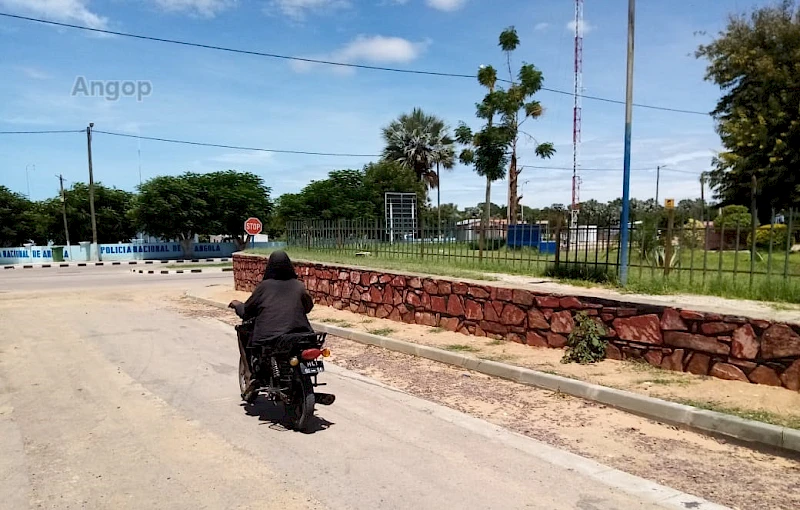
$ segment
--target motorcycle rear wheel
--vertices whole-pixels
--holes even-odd
[[[299,431],[306,432],[312,415],[313,417],[316,400],[310,377],[306,375],[301,375],[295,382],[291,399],[291,403],[286,406],[286,411],[290,420],[293,429]]]

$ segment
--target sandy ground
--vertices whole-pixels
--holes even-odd
[[[564,351],[548,348],[530,347],[510,342],[502,342],[480,337],[469,336],[420,325],[410,325],[385,319],[379,319],[323,306],[316,306],[309,316],[312,320],[450,350],[458,350],[467,355],[516,365],[674,401],[695,401],[747,411],[765,411],[800,420],[800,393],[781,388],[698,376],[659,369],[648,364],[609,360],[592,365],[564,364],[560,362]],[[203,295],[216,301],[227,302],[233,299],[245,300],[249,294],[230,290],[226,286],[206,287]]]
[[[665,425],[598,404],[557,393],[541,390],[410,356],[333,337],[329,339],[333,362],[413,394],[470,414],[528,436],[628,472],[708,499],[737,509],[800,509],[800,461],[759,452],[700,434]],[[188,314],[217,318],[229,324],[238,323],[230,312],[183,299],[179,306]],[[335,310],[319,307],[313,313],[317,320],[334,316]],[[378,321],[358,323],[358,327],[379,328],[385,326]],[[455,338],[462,344],[471,340],[458,334]],[[362,316],[349,316],[353,322],[367,320]],[[234,294],[217,291],[220,299]],[[387,326],[395,327],[399,336],[400,326],[390,321]],[[634,371],[629,374],[642,377],[647,375]]]

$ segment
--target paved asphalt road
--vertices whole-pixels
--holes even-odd
[[[318,407],[314,434],[301,434],[284,429],[282,408],[263,402],[245,409],[238,398],[235,337],[230,325],[178,312],[174,303],[183,288],[231,283],[231,274],[139,275],[122,268],[18,270],[0,273],[0,508],[16,509],[33,508],[267,508],[406,509],[410,508],[539,509],[630,509],[663,508],[654,502],[669,498],[670,508],[713,508],[691,504],[692,499],[391,388],[330,364],[322,379],[338,400],[332,407]]]

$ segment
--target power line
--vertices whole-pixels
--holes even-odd
[[[41,130],[37,131],[0,131],[0,134],[7,134],[11,135],[18,134],[52,134],[75,133],[83,133],[83,130]]]
[[[166,138],[98,130],[95,129],[91,132],[120,137],[188,145],[251,151],[289,154],[346,157],[383,157],[379,154],[338,153],[280,149],[273,149],[210,143]],[[42,130],[38,131],[0,131],[0,134],[40,134],[85,133],[85,130]],[[547,170],[555,170],[572,171],[572,167],[528,165],[521,165],[520,168],[525,168]],[[698,172],[674,168],[662,167],[660,171],[689,174],[699,176]],[[581,171],[598,172],[619,172],[619,168],[588,168],[581,167]],[[633,171],[653,171],[655,167],[634,168]]]
[[[0,12],[0,16],[44,24],[136,39],[171,44],[270,58],[334,66],[409,74],[459,78],[475,79],[477,75],[469,74],[394,68],[307,58],[257,51],[233,48],[215,45],[178,40],[96,28],[29,17]],[[639,103],[632,103],[635,107],[676,113],[709,116],[708,112],[643,104]],[[614,104],[625,104],[625,101],[581,94],[581,98]],[[574,96],[573,92],[551,88],[543,87],[541,90],[553,93]],[[497,79],[502,82],[511,83],[507,79]]]
[[[534,165],[524,165],[520,168],[542,169],[547,170],[554,170],[573,171],[572,167],[539,166]],[[619,172],[622,168],[587,168],[581,167],[580,171],[601,172]],[[689,174],[699,176],[700,174],[693,171],[662,167],[660,171],[668,171]],[[632,169],[634,171],[651,171],[656,169],[656,167],[644,167],[640,168]]]
[[[380,157],[380,155],[374,154],[336,153],[294,150],[274,149],[228,145],[202,142],[190,141],[130,134],[98,130],[91,131],[95,133],[121,137],[132,138],[170,143],[219,148],[275,153],[307,155],[324,156],[351,157]]]

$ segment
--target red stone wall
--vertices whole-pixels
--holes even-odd
[[[666,369],[784,387],[797,391],[800,387],[800,326],[746,318],[655,306],[625,303],[602,299],[542,294],[526,290],[471,284],[443,278],[428,278],[328,265],[295,263],[298,273],[317,303],[374,317],[443,328],[465,334],[503,339],[531,346],[560,348],[564,346],[574,324],[574,315],[582,310],[604,324],[608,341],[608,357],[612,359],[639,359]],[[266,259],[258,256],[235,254],[233,258],[235,285],[237,290],[251,291],[262,280]]]

